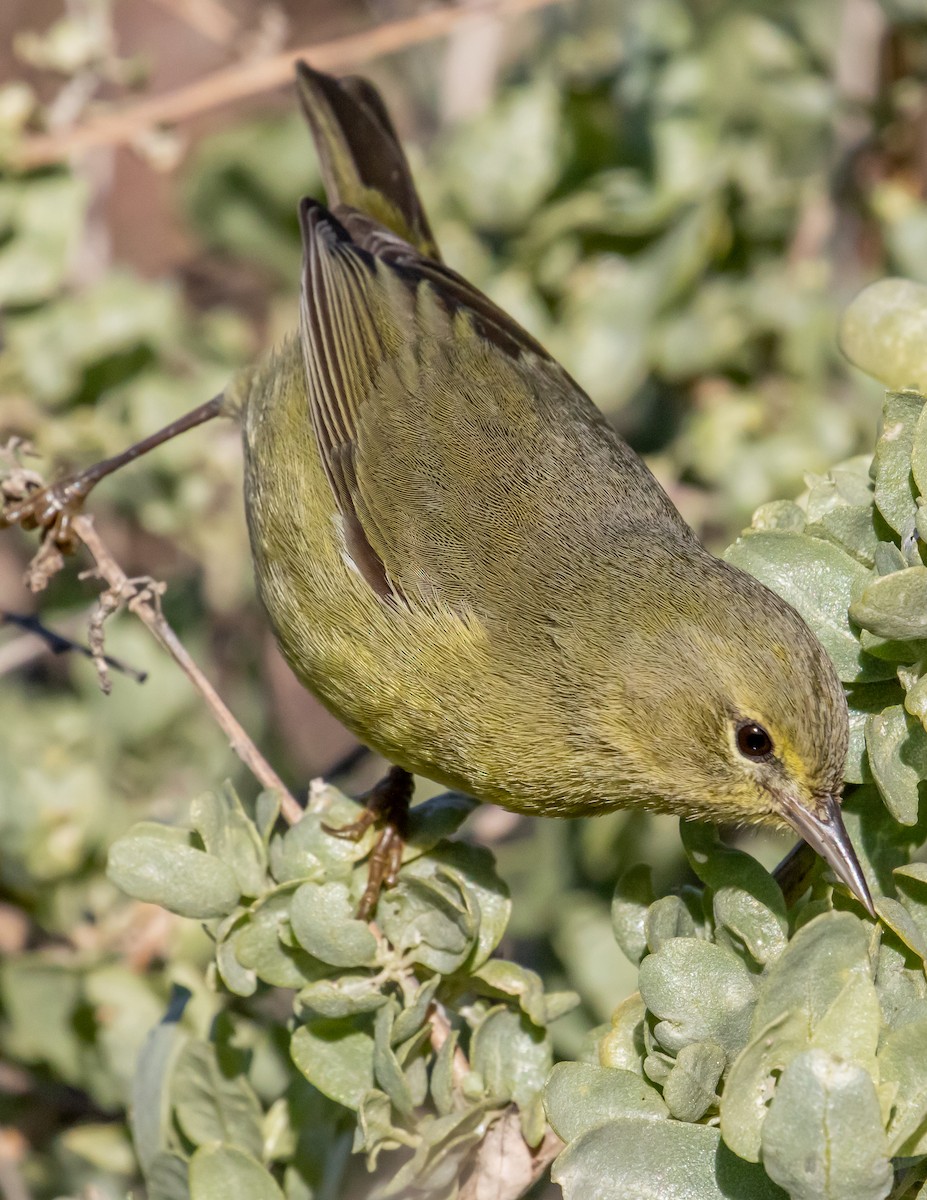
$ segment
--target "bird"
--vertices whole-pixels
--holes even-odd
[[[874,915],[870,890],[840,814],[849,720],[843,688],[824,649],[797,611],[763,584],[707,552],[648,468],[572,378],[528,332],[443,260],[388,111],[374,85],[359,77],[336,79],[300,62],[295,87],[319,155],[327,202],[305,197],[298,206],[303,253],[299,328],[212,401],[125,454],[132,456],[213,415],[233,415],[243,427],[245,507],[258,593],[282,652],[301,681],[362,741],[394,764],[358,823],[338,832],[353,837],[374,820],[382,827],[358,913],[370,917],[383,884],[396,881],[413,774],[522,814],[574,818],[630,807],[720,823],[792,829],[823,857],[841,883]],[[79,476],[25,515],[68,541],[67,515],[122,455]]]

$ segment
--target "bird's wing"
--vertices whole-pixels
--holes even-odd
[[[585,395],[533,339],[483,295],[443,265],[426,258],[394,234],[355,210],[339,209],[336,217],[314,201],[304,201],[300,209],[305,255],[300,323],[311,415],[324,467],[342,517],[348,554],[371,587],[384,599],[469,610],[501,602],[514,574],[527,590],[547,585],[572,554],[607,553],[609,531],[625,512],[687,529],[646,468],[609,427]]]

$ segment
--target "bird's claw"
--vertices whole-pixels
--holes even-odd
[[[379,824],[379,834],[368,860],[368,881],[356,913],[357,918],[366,921],[371,919],[383,887],[392,887],[397,883],[408,826],[408,815],[413,783],[411,775],[401,768],[395,767],[364,797],[366,806],[359,819],[345,826],[333,827],[323,823],[323,829],[331,835],[352,840],[359,840],[371,825]]]
[[[73,529],[74,519],[81,513],[84,502],[95,482],[83,473],[71,476],[44,487],[33,484],[22,494],[11,498],[0,511],[0,528],[18,525],[26,530],[41,529],[44,542],[49,542],[64,554],[74,553],[81,541]]]

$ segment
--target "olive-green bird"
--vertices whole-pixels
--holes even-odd
[[[442,261],[395,132],[376,90],[362,79],[335,80],[299,65],[298,90],[321,160],[329,207],[308,198],[299,206],[304,253],[300,330],[198,419],[237,407],[244,427],[246,508],[258,588],[282,650],[299,678],[364,742],[401,767],[521,813],[576,817],[632,806],[721,822],[792,826],[871,912],[873,904],[838,808],[848,741],[847,703],[830,660],[800,616],[781,597],[705,551],[641,459],[614,432],[584,392],[530,335]]]

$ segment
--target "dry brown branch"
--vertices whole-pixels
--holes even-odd
[[[274,770],[263,756],[187,651],[161,612],[155,592],[149,581],[131,581],[111,554],[96,531],[92,518],[85,513],[73,519],[73,530],[93,558],[98,575],[108,586],[108,592],[119,597],[129,610],[139,617],[184,672],[202,696],[219,725],[227,735],[232,749],[262,785],[281,794],[281,814],[291,825],[301,818],[303,810]]]
[[[25,139],[13,153],[14,165],[26,169],[54,163],[71,155],[97,147],[128,143],[153,126],[178,123],[219,107],[281,87],[289,81],[295,61],[304,57],[320,70],[337,71],[357,66],[370,60],[442,36],[460,22],[491,15],[509,17],[548,7],[565,0],[483,0],[465,7],[441,7],[355,34],[290,50],[262,60],[237,63],[165,95],[151,97],[116,111],[109,111],[71,129]]]
[[[90,646],[86,646],[57,630],[49,629],[35,614],[18,614],[0,609],[0,625],[10,625],[27,631],[23,636],[0,646],[0,676],[26,666],[47,652],[56,655],[73,653],[97,660],[98,656]],[[105,654],[101,650],[100,657],[104,668],[112,668],[143,684],[147,678],[146,674],[119,660]]]

